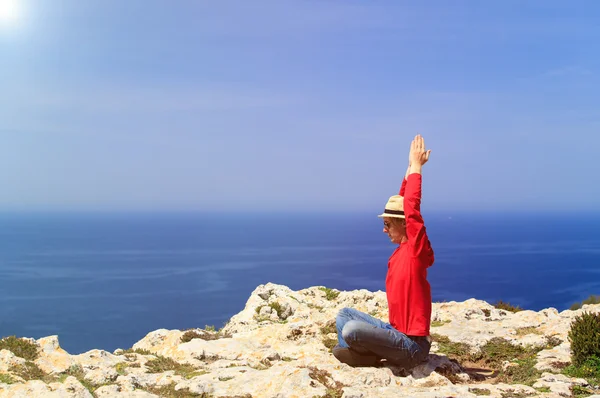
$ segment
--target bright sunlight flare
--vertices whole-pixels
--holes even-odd
[[[18,2],[20,0],[0,0],[0,24],[6,22],[13,21],[17,19],[19,13]]]

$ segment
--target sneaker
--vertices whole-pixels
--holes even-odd
[[[356,367],[365,367],[376,366],[380,362],[380,358],[375,355],[364,354],[360,354],[353,350],[349,348],[339,347],[341,346],[337,345],[332,350],[333,354],[340,362],[345,363],[351,366]]]

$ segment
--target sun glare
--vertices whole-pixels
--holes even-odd
[[[18,7],[17,0],[0,0],[0,23],[7,21],[12,21],[17,19],[18,15]]]

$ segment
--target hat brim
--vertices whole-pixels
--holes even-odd
[[[405,215],[397,215],[384,213],[379,215],[376,217],[383,218],[398,218],[405,219]]]

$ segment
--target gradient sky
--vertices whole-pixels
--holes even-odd
[[[0,22],[0,210],[299,210],[380,212],[388,197],[396,193],[406,168],[409,144],[414,134],[422,133],[433,155],[424,170],[424,208],[449,212],[463,210],[566,210],[600,211],[600,177],[600,3],[595,1],[333,1],[319,0],[287,1],[21,0],[19,18]]]

